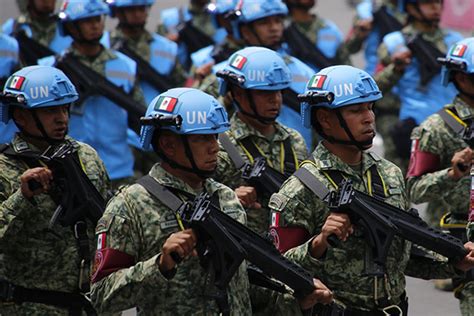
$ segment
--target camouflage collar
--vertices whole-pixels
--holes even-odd
[[[235,114],[230,119],[231,128],[230,126],[230,131],[233,137],[237,140],[241,140],[251,136],[262,138],[268,140],[268,137],[265,136],[252,126],[245,123]],[[290,134],[285,127],[277,122],[274,123],[275,129],[275,133],[272,138],[272,141],[283,141],[290,136]]]
[[[32,144],[26,141],[17,133],[14,137],[11,143],[11,145],[15,152],[20,153],[26,152],[27,151],[34,152],[38,152],[38,153],[42,152],[41,150]],[[69,136],[66,136],[65,141],[71,143],[75,149],[79,149],[79,144]]]
[[[95,57],[93,59],[90,57],[83,55],[76,49],[71,45],[66,52],[66,53],[70,53],[73,55],[72,56],[76,57],[82,62],[87,65],[91,66],[96,65],[104,65],[106,61],[111,60],[118,58],[116,54],[111,50],[107,48],[102,45],[102,49],[100,53]]]
[[[357,172],[346,163],[342,161],[339,157],[330,152],[323,144],[323,142],[320,142],[312,154],[313,160],[320,171],[321,170],[333,170],[342,172],[346,174],[350,174],[356,176],[362,176],[355,173]],[[381,159],[378,155],[372,152],[362,152],[362,172],[364,175],[367,171],[369,169]]]
[[[420,30],[415,29],[413,24],[409,24],[402,29],[402,33],[408,35],[415,35],[419,33],[420,33],[423,38],[427,41],[435,43],[444,43],[445,32],[440,28],[439,27],[434,31],[429,33],[423,32],[418,31]]]
[[[153,37],[149,31],[145,30],[140,35],[139,37],[135,39],[125,36],[121,28],[118,27],[112,31],[110,35],[111,39],[120,39],[133,43],[132,45],[136,46],[138,43],[143,42],[150,43],[153,41]]]
[[[449,106],[454,106],[454,107],[459,118],[464,121],[465,120],[474,118],[474,108],[469,105],[457,95],[454,100],[453,104]]]

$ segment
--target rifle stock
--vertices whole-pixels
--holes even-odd
[[[59,59],[55,66],[63,71],[73,83],[78,91],[79,95],[79,100],[75,102],[71,111],[81,112],[79,106],[84,102],[86,98],[93,95],[104,96],[128,112],[128,126],[138,134],[140,133],[140,119],[145,113],[146,109],[136,101],[120,87],[117,86],[95,71],[83,64],[70,54],[66,54]]]
[[[366,273],[369,275],[375,275],[379,276],[384,274],[386,260],[389,248],[395,235],[440,254],[455,262],[462,260],[468,252],[460,240],[438,229],[432,228],[424,221],[420,217],[415,209],[408,210],[408,212],[384,202],[384,201],[353,189],[352,184],[349,180],[345,180],[340,186],[338,191],[332,191],[329,200],[329,207],[332,212],[342,212],[348,214],[352,223],[363,227],[366,240],[371,249],[372,254],[375,265],[374,269],[368,269],[372,263],[366,261]],[[335,240],[335,236],[330,236],[334,245]]]

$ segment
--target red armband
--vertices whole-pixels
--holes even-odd
[[[407,174],[407,178],[412,177],[416,177],[432,172],[439,170],[440,164],[440,158],[438,155],[428,152],[419,150],[419,141],[420,140],[416,139],[412,141],[412,147],[409,166]]]
[[[310,236],[309,232],[305,228],[295,226],[291,227],[283,227],[273,226],[269,228],[269,232],[273,239],[276,248],[282,253],[283,253],[290,249],[300,245],[307,241]]]
[[[109,248],[103,248],[96,251],[92,273],[91,280],[92,283],[95,283],[114,272],[122,269],[127,268],[135,264],[135,260],[134,257],[128,254],[121,251]]]

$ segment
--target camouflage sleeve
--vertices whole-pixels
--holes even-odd
[[[187,77],[186,71],[185,71],[183,67],[179,62],[180,61],[176,60],[175,66],[171,73],[171,77],[172,81],[176,86],[177,87],[184,87],[186,83]]]
[[[148,105],[146,103],[143,91],[140,86],[139,80],[136,76],[134,85],[130,94],[136,102],[143,106],[145,111],[146,111]]]
[[[205,78],[201,83],[198,88],[203,91],[215,97],[219,97],[219,83],[216,76],[213,74],[211,74]]]
[[[98,236],[104,235],[101,247],[114,250],[115,257],[113,262],[116,271],[106,276],[102,279],[92,284],[91,291],[91,300],[97,310],[101,312],[118,312],[132,307],[137,304],[145,306],[151,292],[155,292],[156,300],[165,299],[165,293],[160,293],[160,289],[166,290],[168,281],[160,272],[158,267],[159,253],[143,261],[136,261],[139,255],[141,243],[139,224],[135,221],[136,215],[135,202],[126,194],[122,192],[111,200],[102,218],[97,225],[96,232]],[[98,256],[96,255],[93,279],[97,271],[97,266],[101,266]],[[120,264],[128,258],[133,258],[133,264]]]
[[[340,65],[352,65],[352,62],[350,57],[351,53],[349,50],[349,48],[346,42],[342,42],[338,48],[336,54],[336,59]]]
[[[21,230],[24,224],[24,220],[30,212],[36,211],[36,205],[35,198],[27,199],[23,196],[19,187],[19,176],[14,172],[9,175],[7,170],[12,170],[11,166],[0,164],[0,170],[2,170],[0,177],[0,238],[1,243],[8,242],[8,237],[15,235]]]
[[[410,176],[407,180],[407,188],[411,202],[418,203],[428,202],[432,200],[436,200],[443,196],[447,196],[457,190],[464,192],[463,188],[467,188],[469,186],[463,181],[455,181],[448,176],[448,172],[449,168],[444,168],[440,170],[426,173],[420,176]],[[415,129],[412,133],[412,138],[416,142],[418,142],[419,150],[426,151],[439,156],[443,155],[443,143],[439,141],[443,139],[439,133],[439,128],[425,128],[426,124],[430,124],[428,120],[423,125]]]
[[[428,256],[421,256],[411,255],[405,270],[405,274],[412,277],[424,279],[443,279],[457,277],[461,277],[465,274],[460,270],[456,269],[452,264],[448,262],[448,259],[437,254],[428,251]],[[420,247],[425,253],[427,251]],[[414,245],[413,247],[419,247]]]
[[[379,60],[383,69],[375,74],[374,78],[378,86],[382,93],[386,93],[390,91],[399,81],[403,75],[403,73],[396,71],[393,63],[391,63],[391,58],[387,49],[383,42],[378,49],[378,54]]]
[[[356,31],[355,33],[354,29],[356,26],[356,24],[359,19],[356,16],[353,23],[352,28],[349,32],[345,41],[345,45],[347,50],[350,54],[355,54],[357,53],[361,50],[366,38],[362,38],[356,35]]]
[[[107,199],[108,195],[111,190],[111,184],[110,179],[103,162],[100,158],[95,150],[91,146],[84,143],[81,143],[80,151],[81,159],[88,176],[91,180],[96,188],[101,194],[104,199]],[[81,158],[84,157],[84,159]]]
[[[300,162],[304,160],[308,157],[309,153],[308,154],[306,143],[304,139],[301,134],[297,131],[289,128],[290,133],[293,140],[293,141],[292,145],[298,160]]]

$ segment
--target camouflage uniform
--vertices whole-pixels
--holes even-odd
[[[48,47],[54,37],[56,32],[57,22],[55,19],[51,19],[46,22],[33,19],[29,14],[30,13],[26,13],[19,16],[15,21],[16,24],[26,24],[30,26],[32,33],[32,38],[44,46]]]
[[[2,224],[0,228],[0,247],[3,253],[6,266],[3,277],[14,284],[32,289],[52,290],[72,293],[78,291],[80,270],[79,266],[81,261],[78,251],[77,242],[70,227],[56,226],[52,229],[48,228],[49,222],[57,206],[52,197],[61,194],[54,185],[49,194],[36,195],[31,199],[27,199],[21,194],[19,177],[29,168],[26,164],[0,153],[0,220]],[[88,145],[77,142],[67,136],[66,141],[71,142],[78,149],[78,153],[86,174],[105,199],[110,184],[105,167],[95,151]],[[19,305],[3,305],[0,301],[0,315],[68,315],[68,311],[45,305],[26,303]],[[29,149],[37,151],[39,150],[25,141],[17,135],[12,142],[12,146],[17,150]],[[92,236],[94,232],[92,223],[88,223],[88,234],[90,241],[90,249],[95,249]],[[83,275],[88,276],[90,271],[88,266]]]
[[[253,162],[253,158],[250,154],[245,152],[242,145],[237,142],[249,137],[260,150],[262,154],[267,158],[267,162],[274,168],[281,173],[285,173],[284,166],[284,156],[282,151],[283,143],[287,138],[291,138],[291,143],[295,158],[300,162],[307,157],[306,145],[301,135],[296,131],[275,122],[276,133],[270,139],[266,137],[253,127],[243,122],[237,115],[233,115],[230,121],[231,127],[226,133],[240,153],[242,158],[247,162]],[[236,188],[242,185],[247,185],[241,178],[241,171],[237,169],[223,147],[221,148],[215,178],[218,181],[232,188]],[[269,211],[266,207],[268,200],[258,199],[262,205],[262,209],[247,209],[248,227],[259,233],[265,233],[268,229],[270,216]]]
[[[190,258],[179,265],[175,276],[168,280],[160,272],[158,267],[159,251],[170,234],[179,230],[175,215],[168,207],[151,196],[142,186],[135,184],[120,191],[110,202],[96,229],[96,234],[106,233],[106,247],[117,251],[133,259],[132,266],[117,267],[121,269],[92,285],[92,302],[101,311],[119,311],[136,305],[144,315],[186,315],[195,314],[218,315],[219,311],[214,299],[208,296],[208,277],[200,265],[198,258]],[[242,264],[230,283],[228,296],[232,315],[251,315],[250,300],[248,294],[249,285],[246,270],[246,265]],[[246,216],[233,191],[223,185],[209,179],[204,182],[204,189],[210,193],[218,193],[221,209],[241,222],[246,223]],[[151,170],[149,174],[162,185],[178,189],[194,195],[198,193],[183,181],[168,173],[157,163]]]
[[[391,245],[386,264],[387,273],[384,278],[378,278],[363,276],[366,244],[361,228],[356,226],[352,235],[338,246],[328,248],[323,258],[315,259],[309,254],[308,247],[312,240],[288,251],[285,255],[309,270],[333,291],[335,298],[350,308],[373,310],[377,308],[377,299],[387,298],[391,304],[399,304],[405,289],[405,274],[421,278],[443,278],[456,272],[447,262],[432,263],[410,260],[411,243],[396,237]],[[390,162],[379,157],[372,153],[363,152],[362,163],[358,166],[350,166],[328,151],[321,142],[313,153],[312,161],[316,164],[304,163],[302,167],[307,169],[328,188],[334,189],[334,187],[325,175],[325,171],[333,170],[341,172],[345,178],[352,180],[355,189],[369,193],[367,172],[371,166],[376,165],[378,172],[385,183],[387,196],[386,202],[395,206],[406,209],[408,204],[405,194],[403,177],[399,168]],[[291,226],[299,226],[305,229],[313,236],[319,234],[329,213],[327,205],[317,197],[296,178],[292,176],[285,183],[279,192],[273,195],[268,206],[275,211],[281,212],[280,224]],[[378,289],[375,295],[374,289]]]
[[[431,153],[439,158],[438,170],[418,176],[412,176],[408,174],[407,184],[410,200],[415,203],[429,202],[427,212],[432,222],[438,222],[444,213],[451,212],[451,217],[449,224],[465,224],[470,206],[470,193],[471,177],[467,176],[457,181],[450,178],[447,174],[451,166],[451,160],[454,154],[468,146],[462,139],[460,135],[453,131],[438,114],[434,114],[412,131],[412,138],[419,151]],[[459,288],[456,294],[461,300],[461,308],[463,315],[474,315],[474,304],[469,304],[468,299],[474,296],[474,282],[470,282],[463,289]],[[456,97],[453,103],[445,107],[455,111],[461,120],[468,120],[474,118],[474,110],[460,98]]]
[[[150,47],[150,43],[153,39],[152,35],[146,30],[141,34],[139,38],[135,39],[130,38],[125,36],[119,27],[115,29],[115,30],[111,32],[111,41],[112,43],[116,42],[120,40],[124,40],[130,49],[136,53],[145,60],[149,62],[151,52]],[[183,86],[186,80],[186,74],[180,63],[176,63],[174,69],[170,73],[170,80],[178,86]]]

